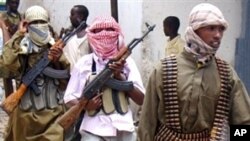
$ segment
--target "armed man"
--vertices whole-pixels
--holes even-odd
[[[132,112],[128,105],[128,98],[130,98],[139,105],[142,105],[145,91],[142,82],[140,74],[135,63],[131,57],[123,57],[118,61],[110,62],[115,55],[119,54],[121,50],[126,50],[124,42],[124,38],[119,25],[111,16],[101,16],[96,18],[90,26],[86,29],[88,41],[93,52],[82,57],[76,64],[71,72],[71,77],[66,90],[64,98],[65,102],[68,106],[73,106],[78,104],[82,94],[87,98],[92,97],[86,91],[92,82],[102,82],[100,81],[94,81],[107,72],[108,75],[110,70],[114,79],[121,81],[132,81],[132,88],[125,90],[118,90],[105,85],[105,86],[98,89],[95,96],[83,104],[85,112],[85,114],[79,131],[82,136],[81,141],[97,141],[102,140],[125,141],[136,141],[135,128],[133,123]],[[69,116],[74,116],[73,114],[69,114]],[[106,81],[106,78],[101,80]],[[91,89],[95,89],[90,87]]]
[[[45,71],[39,72],[45,68],[43,67],[54,69],[69,69],[69,63],[62,54],[62,48],[64,44],[61,40],[55,43],[49,29],[49,16],[47,11],[42,6],[30,6],[25,13],[25,19],[21,22],[18,30],[5,45],[3,52],[3,63],[14,75],[16,80],[21,80],[17,82],[18,88],[16,92],[11,94],[3,103],[3,109],[7,111],[10,116],[5,141],[46,141],[64,141],[64,130],[55,122],[60,115],[64,113],[63,96],[64,89],[61,84],[62,80],[67,78],[60,78],[54,75],[47,73],[43,72]],[[45,60],[46,65],[38,66],[41,60]],[[51,61],[46,61],[46,58],[52,58]],[[36,72],[39,74],[33,73],[29,72]],[[9,109],[8,107],[13,107]]]

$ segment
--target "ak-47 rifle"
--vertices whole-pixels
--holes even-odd
[[[59,123],[64,129],[65,130],[69,129],[70,126],[79,118],[80,114],[89,100],[94,97],[101,88],[105,85],[106,85],[106,82],[109,81],[112,74],[112,70],[110,69],[108,65],[113,62],[117,62],[123,60],[124,60],[132,53],[132,49],[139,43],[143,40],[145,36],[147,36],[149,32],[150,32],[154,29],[155,25],[151,26],[146,23],[148,30],[141,38],[136,38],[131,41],[127,46],[127,47],[122,48],[114,58],[108,62],[103,70],[86,86],[83,91],[81,96],[78,100],[78,103],[73,106],[60,117],[58,118],[57,123]]]
[[[9,95],[3,102],[1,106],[4,111],[8,114],[10,114],[15,108],[18,104],[20,100],[26,91],[29,85],[32,84],[33,81],[46,67],[53,59],[53,56],[48,55],[47,51],[42,58],[33,66],[31,70],[30,70],[23,76],[21,85],[20,86],[17,90],[17,91]],[[87,26],[85,21],[82,21],[78,27],[72,32],[66,36],[65,36],[61,39],[60,39],[51,47],[64,47],[67,41],[80,30],[86,27]],[[63,45],[58,45],[61,44]]]

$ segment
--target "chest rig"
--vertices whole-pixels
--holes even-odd
[[[99,93],[103,93],[101,96],[102,102],[102,106],[100,109],[94,110],[89,110],[87,111],[89,116],[94,116],[97,114],[103,114],[108,115],[113,113],[116,112],[120,114],[124,114],[128,112],[128,97],[127,97],[125,92],[112,88],[105,86],[100,90],[99,89]],[[92,74],[90,75],[88,80],[86,84],[88,84],[88,82],[90,82],[97,76],[96,69],[96,64],[93,58],[92,65]]]
[[[165,123],[160,125],[157,129],[156,135],[155,136],[154,141],[221,141],[225,140],[227,131],[226,130],[225,125],[228,125],[229,107],[230,95],[231,87],[229,83],[229,76],[230,70],[228,64],[220,59],[216,59],[217,67],[219,72],[220,80],[220,93],[217,104],[215,114],[213,125],[211,131],[207,130],[195,133],[182,133],[181,130],[180,115],[178,98],[177,89],[177,60],[175,56],[171,56],[162,60],[162,65],[163,91],[164,105]]]
[[[35,64],[38,58],[42,57],[40,54],[47,56],[48,50],[44,47],[39,47],[34,44],[29,37],[25,36],[22,40],[20,44],[28,48],[28,52],[32,52],[30,55],[25,57],[22,62],[23,67],[22,70],[23,74],[21,79],[24,82],[32,81],[24,95],[21,99],[19,105],[20,109],[26,111],[39,111],[45,109],[53,109],[57,107],[58,106],[63,104],[64,89],[60,89],[60,79],[66,79],[69,77],[66,70],[66,75],[65,73],[61,74],[56,72],[51,73],[53,72],[51,70],[55,71],[57,70],[52,67],[46,67],[33,81],[30,76],[34,74],[25,75],[27,74],[24,74],[28,72],[32,69],[36,70],[38,69],[34,66],[30,67],[29,64]]]

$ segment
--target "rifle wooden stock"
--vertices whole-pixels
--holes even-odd
[[[27,89],[27,86],[23,84],[21,84],[19,88],[18,88],[16,92],[14,92],[7,97],[3,102],[1,106],[6,113],[9,114],[13,111],[18,104],[21,98],[24,94]]]
[[[79,118],[80,115],[82,110],[84,109],[86,104],[87,104],[88,100],[84,98],[81,98],[77,104],[73,106],[64,114],[60,117],[58,119],[56,122],[65,130],[69,129],[69,127],[71,127],[75,121]]]
[[[25,74],[22,80],[22,84],[20,86],[17,90],[17,91],[8,96],[3,102],[1,106],[4,111],[8,114],[10,114],[15,108],[18,104],[22,97],[26,91],[28,87],[32,82],[45,68],[52,60],[56,60],[53,56],[45,54],[47,58],[43,59],[40,59],[30,71]],[[81,26],[86,26],[86,22],[84,20],[76,29],[67,36],[66,35],[63,39],[59,39],[51,48],[64,47],[67,41],[74,35],[83,27]],[[25,80],[24,79],[24,78],[29,78]]]
[[[9,115],[15,108],[18,104],[22,97],[25,93],[28,87],[29,83],[25,84],[27,83],[22,83],[18,89],[17,90],[17,91],[12,93],[7,97],[6,98],[3,102],[1,106],[4,111]],[[56,47],[60,47],[59,44],[63,44],[63,42],[61,39],[57,41],[52,47],[54,46]],[[48,64],[53,58],[53,56],[48,55],[48,62],[49,60]]]

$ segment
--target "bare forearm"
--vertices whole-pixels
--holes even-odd
[[[79,101],[77,100],[72,100],[66,103],[66,107],[69,108],[79,103]]]
[[[136,104],[141,105],[143,104],[144,94],[136,87],[133,88],[133,89],[125,93],[127,93],[127,94]],[[127,77],[124,75],[126,74],[120,73],[118,75],[114,75],[114,78],[118,80],[125,81],[127,80]]]
[[[144,94],[136,87],[135,86],[132,90],[127,92],[128,95],[136,104],[141,105],[143,104]]]

